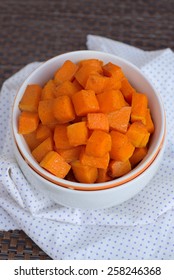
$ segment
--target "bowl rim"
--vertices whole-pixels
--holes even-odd
[[[12,131],[15,142],[20,152],[27,163],[39,174],[46,179],[58,185],[68,188],[83,190],[87,190],[91,189],[93,190],[110,188],[122,185],[138,176],[148,168],[154,160],[163,145],[164,140],[166,132],[166,120],[164,106],[160,95],[158,92],[146,76],[139,68],[132,63],[122,58],[112,54],[99,51],[84,50],[75,51],[69,52],[64,53],[51,58],[39,65],[36,69],[32,71],[24,81],[17,92],[14,101],[12,111]],[[32,157],[31,153],[27,151],[22,143],[23,136],[18,134],[16,126],[15,110],[18,107],[17,98],[22,96],[24,92],[25,85],[29,84],[28,82],[31,78],[45,67],[53,62],[58,59],[64,58],[65,62],[67,56],[76,55],[81,54],[91,55],[92,57],[99,56],[107,56],[108,59],[116,59],[119,66],[119,62],[127,65],[139,73],[139,74],[152,89],[155,93],[156,97],[159,101],[162,117],[163,122],[161,125],[161,129],[159,137],[157,142],[156,147],[153,151],[143,163],[135,168],[125,175],[107,182],[97,183],[91,184],[75,182],[64,179],[59,178],[40,167],[36,160]]]

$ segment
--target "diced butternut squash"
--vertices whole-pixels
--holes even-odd
[[[72,100],[75,110],[75,111],[78,116],[83,116],[89,113],[94,112],[98,112],[99,110],[99,105],[94,91],[90,90],[82,90],[76,93],[72,96]]]
[[[42,90],[41,99],[41,100],[50,99],[54,98],[55,96],[56,89],[56,85],[54,81],[53,80],[49,80],[45,85]]]
[[[124,78],[124,74],[121,68],[121,67],[110,62],[109,62],[102,67],[104,75],[110,77],[114,77],[118,82],[118,80],[120,81]]]
[[[77,89],[76,92],[82,90],[83,88],[77,80],[75,77],[72,82],[73,84],[76,88]]]
[[[125,161],[129,159],[132,155],[134,151],[135,148],[131,143],[126,135],[115,130],[112,130],[110,134],[111,135],[112,145],[111,149],[110,154],[111,159],[113,159],[117,161]]]
[[[22,111],[19,117],[18,128],[18,133],[21,134],[27,134],[32,132],[36,130],[38,126],[39,122],[39,118],[37,113],[32,112]]]
[[[85,149],[86,148],[82,148],[80,155],[80,157],[79,158],[81,163],[88,166],[92,166],[98,168],[107,169],[109,163],[110,157],[109,158],[109,153],[103,154],[105,155],[101,157],[91,156],[86,154]]]
[[[121,83],[121,89],[120,89],[123,94],[123,95],[125,99],[128,103],[130,105],[131,105],[132,99],[132,97],[133,93],[137,92],[135,90],[127,79],[128,78],[124,78]]]
[[[125,106],[120,109],[109,113],[108,116],[108,120],[110,129],[114,129],[122,133],[126,133],[129,124],[131,111],[131,107],[129,106]]]
[[[151,135],[154,131],[154,125],[151,115],[149,107],[146,112],[146,128]]]
[[[111,150],[111,138],[110,134],[107,133],[103,131],[99,130],[94,130],[88,140],[87,139],[86,147],[85,151],[87,155],[97,157],[102,157]]]
[[[126,134],[129,140],[132,144],[133,146],[138,148],[146,146],[149,140],[150,134],[147,130],[145,125],[143,123],[139,122],[135,122],[130,125]]]
[[[81,66],[88,65],[92,68],[96,69],[100,69],[101,70],[102,65],[103,67],[103,61],[100,61],[102,60],[91,58],[93,59],[86,59],[79,61],[78,65],[81,67]]]
[[[43,141],[49,137],[52,136],[52,132],[51,128],[47,126],[42,124],[43,123],[40,123],[36,131],[36,138],[40,141],[42,142]]]
[[[41,162],[42,160],[48,152],[53,150],[53,141],[52,137],[49,137],[45,140],[32,151],[32,154],[34,158],[35,158],[37,162]]]
[[[140,148],[135,148],[134,152],[130,159],[130,161],[132,168],[136,166],[146,155],[148,150],[147,147],[144,147]]]
[[[54,140],[56,148],[57,149],[68,149],[72,147],[69,142],[67,135],[67,124],[59,124],[58,126],[57,124],[54,130]]]
[[[98,168],[98,176],[96,182],[97,183],[101,183],[109,181],[112,179],[109,175],[108,173],[108,169],[106,169]]]
[[[95,63],[89,64],[91,63],[88,63],[81,65],[77,72],[76,71],[75,77],[76,79],[83,88],[85,88],[87,80],[89,76],[89,75],[98,73],[102,73],[103,72],[102,69],[101,65],[99,63]]]
[[[75,177],[78,182],[85,183],[94,183],[96,180],[98,176],[98,169],[95,167],[88,166],[84,165],[78,160],[77,161],[73,161],[71,164],[72,169]]]
[[[38,108],[38,106],[42,90],[42,89],[39,85],[35,84],[32,84],[27,86],[25,91],[22,97],[22,98],[19,103],[19,108],[21,111],[36,112],[37,112]]]
[[[54,76],[55,83],[58,85],[68,80],[68,81],[72,81],[76,72],[78,68],[78,66],[76,64],[69,60],[68,60],[66,61],[65,61],[63,65],[57,70]]]
[[[71,162],[79,159],[82,148],[82,146],[78,145],[80,146],[73,147],[69,149],[57,149],[56,151],[64,158],[67,163],[70,163]]]
[[[131,103],[132,108],[131,115],[131,122],[140,121],[144,124],[146,124],[146,117],[148,101],[147,96],[145,94],[134,92],[132,96],[132,105]]]
[[[109,125],[108,116],[106,114],[102,113],[90,113],[88,114],[87,115],[87,127],[92,130],[101,130],[107,132],[109,131]]]
[[[57,152],[53,151],[49,151],[40,163],[41,168],[42,167],[54,175],[60,178],[64,178],[68,173],[71,167],[64,159],[64,158],[60,156]]]
[[[126,174],[131,171],[131,165],[129,160],[121,161],[111,160],[109,164],[108,172],[111,177],[113,178],[117,178],[122,176]]]
[[[55,100],[56,99],[44,99],[46,100],[42,100],[39,102],[38,111],[39,117],[43,125],[48,125],[57,123],[57,121],[54,115],[53,108]]]
[[[100,112],[104,113],[108,113],[113,111],[118,110],[122,107],[126,105],[124,98],[121,92],[122,91],[116,90],[108,90],[96,95],[99,105],[100,109]]]
[[[121,81],[116,79],[112,77],[108,77],[98,74],[90,74],[86,82],[86,84],[85,89],[94,90],[96,94],[98,94],[106,90],[112,89],[116,89],[116,90],[121,88]]]
[[[75,113],[73,105],[71,100],[69,96],[65,95],[63,95],[54,99],[53,112],[54,115],[56,119],[59,123],[66,123],[71,121],[75,119]]]
[[[82,121],[80,122],[76,122],[78,123],[71,124],[67,126],[67,135],[70,145],[73,146],[83,145],[87,143],[88,135],[88,129],[86,125],[86,122]]]
[[[28,146],[31,151],[37,147],[42,141],[39,139],[37,139],[36,134],[37,134],[37,130],[36,130],[32,132],[24,135],[23,136]]]
[[[76,92],[79,91],[78,86],[76,85],[72,82],[68,80],[66,81],[65,81],[56,88],[55,95],[57,97],[62,95],[66,95],[70,97]]]

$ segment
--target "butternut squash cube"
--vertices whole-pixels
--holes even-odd
[[[94,167],[98,168],[107,169],[109,163],[110,157],[109,158],[109,153],[107,153],[103,156],[102,157],[98,157],[89,155],[86,154],[85,149],[86,148],[82,148],[79,159],[81,163],[85,165]]]
[[[102,113],[91,113],[87,114],[87,127],[92,130],[102,130],[106,132],[110,131],[109,130],[109,126],[108,117],[106,114]]]
[[[111,159],[113,159],[117,161],[125,161],[129,159],[132,155],[134,151],[135,148],[131,143],[128,138],[126,134],[121,133],[115,130],[112,130],[110,134],[111,135],[112,145],[111,149],[110,154]]]
[[[41,100],[50,99],[54,98],[55,96],[56,89],[56,85],[54,81],[55,80],[49,80],[45,85],[42,90],[41,99]]]
[[[54,115],[56,119],[59,123],[66,123],[71,121],[75,119],[75,113],[73,105],[69,96],[65,95],[62,95],[54,99],[53,112]]]
[[[64,158],[67,163],[70,163],[71,162],[79,159],[82,148],[82,146],[75,146],[77,147],[73,147],[68,149],[57,149],[56,151]]]
[[[145,125],[143,123],[139,122],[135,122],[130,125],[126,134],[129,140],[132,144],[133,146],[138,148],[146,146],[149,140],[150,134],[147,130]]]
[[[126,103],[122,94],[121,91],[117,90],[108,90],[96,95],[99,104],[100,110],[100,112],[104,113],[108,113],[117,110],[119,110],[121,107],[126,106]]]
[[[109,127],[112,129],[114,129],[122,133],[126,133],[129,124],[131,111],[131,107],[129,106],[125,106],[120,109],[109,113],[108,116]]]
[[[37,112],[38,108],[38,106],[42,90],[42,89],[39,85],[35,84],[32,84],[27,86],[25,91],[19,103],[19,108],[21,111],[36,112]]]
[[[55,144],[56,149],[68,149],[73,147],[70,144],[67,134],[67,124],[60,124],[56,125],[56,126],[54,130],[54,137],[53,137]]]
[[[111,138],[110,134],[100,130],[94,130],[91,135],[87,141],[86,147],[85,151],[87,155],[97,157],[102,157],[111,150]]]
[[[88,135],[88,129],[86,125],[86,122],[82,121],[80,122],[76,122],[78,123],[71,124],[67,126],[67,135],[69,142],[71,146],[76,146],[83,145],[87,143]]]
[[[32,132],[36,130],[38,126],[39,122],[39,118],[37,113],[32,112],[22,111],[19,117],[18,126],[18,133],[21,134],[27,134]]]
[[[115,81],[120,81],[124,78],[124,74],[121,68],[121,67],[110,62],[106,64],[102,67],[104,75],[110,77],[114,77],[115,79]]]
[[[77,116],[84,116],[89,113],[94,112],[98,112],[99,110],[99,105],[94,91],[92,90],[82,90],[76,93],[72,96],[72,100]]]
[[[113,178],[117,178],[122,176],[126,174],[131,171],[131,165],[129,160],[122,161],[112,160],[111,160],[109,164],[108,172],[111,177]]]
[[[39,102],[38,111],[39,117],[43,125],[48,125],[57,123],[57,121],[55,117],[53,112],[53,108],[55,100],[53,99],[44,99],[46,100],[42,100]]]
[[[111,177],[110,177],[108,173],[108,169],[106,169],[98,168],[98,176],[96,182],[96,183],[100,183],[109,181],[113,178]]]
[[[122,79],[121,84],[121,89],[120,89],[125,99],[128,103],[130,105],[131,105],[132,99],[132,97],[133,93],[137,92],[135,90],[130,83],[127,78],[123,78],[125,79]]]
[[[146,128],[151,135],[153,133],[155,128],[154,129],[154,125],[151,115],[149,107],[146,112]]]
[[[66,81],[65,81],[58,86],[57,87],[55,92],[55,96],[57,97],[62,95],[66,95],[70,97],[76,92],[79,91],[79,88],[72,82],[68,80]]]
[[[35,148],[32,152],[33,157],[35,158],[37,162],[40,162],[48,152],[53,150],[53,141],[52,137],[49,137],[45,140]]]
[[[85,183],[94,183],[96,180],[98,176],[98,169],[95,167],[83,165],[78,159],[77,161],[73,161],[71,164],[72,169],[75,177],[78,182]]]
[[[131,122],[140,121],[145,125],[146,123],[146,118],[147,110],[148,100],[146,95],[141,93],[138,93],[134,92],[132,96],[132,105],[131,103],[132,108],[131,115]]]
[[[41,168],[42,167],[54,175],[60,178],[64,178],[68,173],[71,167],[58,153],[54,151],[49,151],[40,163]]]
[[[88,63],[85,63],[81,64],[78,70],[75,75],[76,80],[77,80],[82,87],[85,88],[87,80],[89,76],[89,75],[98,73],[102,73],[103,72],[100,63],[93,63],[91,64],[88,60]]]
[[[43,141],[46,139],[50,136],[52,136],[52,132],[51,128],[47,126],[42,124],[43,123],[40,123],[36,131],[36,138],[42,142]]]
[[[136,166],[146,155],[148,150],[147,147],[143,147],[141,148],[135,148],[134,152],[130,159],[129,158],[132,168]]]
[[[69,60],[65,61],[63,65],[57,70],[54,76],[54,80],[57,86],[58,85],[59,85],[64,82],[68,80],[71,81],[72,81],[76,72],[78,68],[77,64],[76,64]]]

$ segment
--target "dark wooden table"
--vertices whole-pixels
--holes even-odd
[[[86,49],[86,35],[90,34],[103,36],[129,44],[147,50],[163,49],[168,47],[174,50],[174,22],[173,18],[174,4],[174,0],[133,0],[114,0],[109,1],[107,0],[83,0],[79,1],[71,0],[66,0],[62,1],[56,0],[32,0],[28,1],[22,0],[0,0],[0,85],[9,77],[27,64],[36,61],[44,61],[54,56],[64,52],[82,49]],[[22,230],[4,231],[0,230],[0,259],[50,259]]]

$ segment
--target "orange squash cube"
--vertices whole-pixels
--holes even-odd
[[[100,111],[99,110],[99,105],[94,91],[90,90],[82,90],[76,93],[72,96],[72,100],[77,116],[84,116],[89,113],[94,112]]]
[[[42,142],[43,141],[49,137],[52,136],[52,132],[51,128],[47,126],[42,124],[43,123],[40,123],[36,131],[36,138]]]
[[[32,132],[36,130],[38,126],[39,122],[39,118],[37,113],[32,112],[22,111],[19,117],[18,126],[18,133],[21,134],[27,134]]]
[[[102,113],[90,113],[88,114],[87,115],[87,127],[92,130],[102,130],[106,132],[110,131],[109,130],[109,124],[107,115]]]
[[[114,129],[122,133],[126,133],[129,124],[131,111],[131,107],[129,106],[125,106],[120,109],[109,113],[108,116],[109,127],[112,129]]]
[[[78,123],[71,124],[67,126],[67,135],[69,142],[71,146],[76,146],[83,145],[87,143],[88,135],[88,129],[86,125],[86,122],[82,121],[80,122],[76,122]]]
[[[39,117],[43,125],[48,125],[57,123],[57,121],[55,117],[53,112],[53,108],[55,100],[53,99],[44,99],[46,100],[42,100],[39,102],[38,111]]]
[[[126,174],[131,171],[131,165],[129,160],[122,161],[112,160],[111,160],[109,164],[108,171],[109,175],[113,178],[117,178],[122,176]]]
[[[149,107],[146,112],[146,128],[151,135],[153,133],[155,129],[153,121],[151,115]]]
[[[58,85],[59,85],[64,82],[68,80],[71,81],[72,81],[76,72],[78,68],[78,66],[76,64],[69,60],[65,61],[63,65],[57,70],[54,76],[54,80],[57,86]]]
[[[85,88],[87,80],[88,80],[89,75],[98,73],[102,73],[103,72],[100,63],[92,63],[92,64],[88,62],[89,63],[85,63],[81,64],[78,70],[75,75],[76,80],[77,80],[82,87]]]
[[[71,164],[72,169],[75,177],[78,182],[84,183],[88,183],[90,184],[95,182],[98,176],[98,169],[95,167],[83,165],[78,159],[77,161],[73,161]]]
[[[79,91],[78,87],[72,82],[68,80],[66,81],[65,81],[58,86],[57,87],[55,92],[55,96],[57,97],[62,95],[66,95],[70,97],[76,92]]]
[[[112,130],[110,134],[111,136],[112,144],[110,154],[111,159],[113,159],[117,161],[125,161],[129,159],[132,155],[134,151],[135,148],[128,139],[127,135],[119,132],[115,130]]]
[[[139,122],[135,122],[130,125],[126,134],[129,140],[132,144],[133,146],[137,148],[144,147],[146,146],[149,140],[150,134],[147,130],[145,125],[143,123]]]
[[[68,173],[71,167],[58,153],[54,151],[49,151],[40,163],[41,168],[42,167],[54,175],[60,178],[64,178]]]
[[[67,134],[67,124],[57,124],[54,130],[54,135],[53,137],[55,144],[56,149],[67,149],[72,148],[72,147],[69,142]]]
[[[67,163],[70,163],[71,162],[79,159],[82,148],[82,146],[75,146],[77,147],[73,147],[69,149],[56,149],[57,152],[64,158]]]
[[[100,130],[94,130],[91,135],[87,141],[86,147],[85,150],[86,154],[90,156],[98,157],[102,157],[111,150],[111,138],[110,134]]]
[[[96,182],[96,183],[100,183],[110,181],[112,179],[109,175],[108,173],[108,169],[106,169],[98,168],[98,176]]]
[[[85,151],[85,147],[83,147],[81,151],[79,159],[82,164],[85,165],[94,167],[98,168],[107,169],[109,162],[110,158],[109,153],[104,154],[104,156],[100,157],[93,156],[87,155]]]
[[[146,123],[146,118],[147,110],[148,100],[146,95],[144,94],[134,92],[132,96],[132,105],[131,103],[132,108],[131,115],[131,122],[140,121],[145,125]]]
[[[37,112],[38,108],[38,106],[42,90],[42,89],[39,85],[35,84],[32,84],[27,86],[25,91],[19,103],[19,108],[21,111],[36,112]]]
[[[53,141],[52,137],[49,137],[45,140],[35,148],[32,152],[33,157],[35,158],[37,162],[40,162],[48,152],[53,150]]]
[[[23,135],[24,138],[28,146],[31,151],[37,147],[42,141],[39,139],[38,140],[36,136],[37,132],[37,128],[36,130],[30,133]]]
[[[115,79],[115,81],[120,81],[124,78],[124,74],[121,68],[121,67],[118,66],[110,62],[106,64],[102,67],[104,75],[110,77],[114,77]]]
[[[49,80],[45,85],[42,90],[41,99],[41,100],[50,99],[54,98],[55,97],[56,85],[54,81],[55,80]]]
[[[132,99],[132,97],[133,93],[137,92],[135,90],[127,79],[128,78],[124,78],[123,80],[122,78],[121,85],[121,89],[120,89],[125,99],[128,103],[130,105],[131,105]]]
[[[136,166],[146,155],[148,150],[147,147],[143,147],[141,148],[135,148],[134,152],[130,159],[129,158],[132,168]]]
[[[122,91],[116,90],[108,90],[96,95],[97,99],[99,104],[100,112],[104,113],[108,113],[113,111],[118,110],[122,107],[126,105],[124,98],[121,92]]]
[[[75,113],[73,105],[69,96],[65,95],[62,95],[54,99],[53,112],[54,115],[56,119],[59,123],[64,123],[69,122],[75,119]]]

